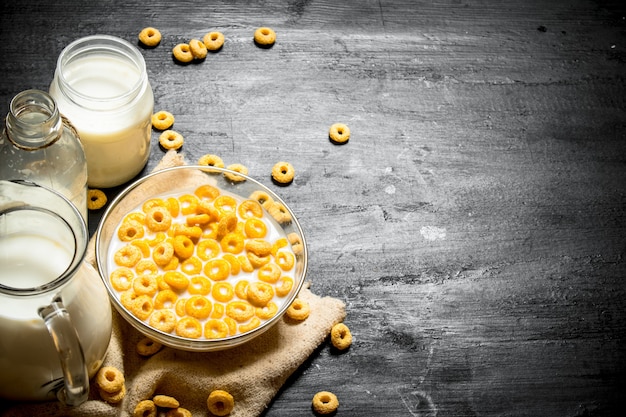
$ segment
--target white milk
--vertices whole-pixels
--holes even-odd
[[[61,113],[68,118],[78,131],[86,155],[88,171],[88,183],[90,187],[111,187],[127,182],[138,174],[147,162],[150,149],[151,127],[151,117],[153,109],[153,95],[150,85],[147,81],[136,97],[127,94],[141,82],[141,71],[129,61],[113,55],[101,55],[93,54],[71,60],[64,67],[63,72],[65,80],[80,98],[74,102],[62,93],[57,74],[50,88],[50,93],[56,100]]]

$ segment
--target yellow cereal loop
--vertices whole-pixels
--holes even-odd
[[[177,269],[179,264],[180,263],[178,258],[175,256],[173,256],[168,264],[167,264],[161,267],[165,271],[172,271]]]
[[[202,270],[202,263],[198,257],[191,256],[180,264],[180,267],[183,272],[189,275],[199,274]]]
[[[178,197],[180,204],[182,214],[185,215],[197,214],[198,202],[198,197],[193,194],[185,194]]]
[[[178,295],[170,289],[163,289],[158,292],[155,297],[154,304],[154,309],[170,309],[174,308],[178,299]]]
[[[286,238],[278,238],[274,243],[272,249],[272,255],[276,257],[277,254],[280,249],[286,247],[288,244]]]
[[[256,190],[248,197],[251,199],[256,201],[263,206],[268,202],[273,203],[274,201],[272,197],[266,192],[261,190]]]
[[[286,224],[292,221],[291,215],[284,205],[276,201],[270,205],[266,208],[268,212],[278,223],[282,224]]]
[[[254,269],[259,268],[265,265],[271,261],[270,256],[270,255],[265,256],[261,256],[257,255],[256,254],[251,252],[247,252],[246,255],[250,263],[253,267]]]
[[[275,293],[273,288],[270,284],[262,282],[253,282],[248,285],[247,290],[247,297],[249,302],[256,307],[263,307],[273,298]]]
[[[180,209],[180,205],[179,200],[173,197],[168,197],[165,202],[166,206],[172,217],[177,217],[179,213]]]
[[[145,214],[140,212],[133,212],[128,214],[124,217],[123,222],[130,221],[135,221],[142,225],[145,224]]]
[[[275,259],[276,263],[282,270],[287,271],[291,270],[295,263],[295,259],[294,255],[290,252],[284,251],[280,251],[276,254]]]
[[[170,409],[165,413],[165,417],[193,417],[192,413],[188,410],[185,408],[181,407],[177,407],[177,408]]]
[[[234,276],[238,275],[241,269],[241,266],[238,257],[231,253],[226,253],[221,257],[224,259],[230,264],[230,273],[233,277]]]
[[[223,47],[225,39],[223,34],[217,31],[213,31],[208,33],[203,37],[203,41],[208,51],[214,52],[218,51]]]
[[[131,241],[131,244],[139,249],[141,253],[142,257],[146,258],[150,256],[150,247],[147,241],[143,239],[140,240],[139,239]]]
[[[147,295],[151,297],[155,295],[158,289],[158,286],[156,280],[156,276],[143,274],[139,276],[133,280],[132,285],[134,292],[139,295]]]
[[[280,161],[275,164],[272,169],[271,174],[273,180],[278,183],[284,185],[291,183],[293,181],[295,174],[295,170],[292,164],[288,162]]]
[[[131,307],[130,309],[131,313],[141,320],[145,320],[149,317],[152,312],[154,307],[152,298],[147,295],[140,295],[131,303]]]
[[[345,350],[351,345],[352,341],[352,336],[350,331],[348,327],[343,323],[338,323],[333,326],[331,330],[331,341],[334,347],[340,350]]]
[[[238,233],[232,232],[226,234],[220,241],[222,251],[227,253],[234,254],[238,254],[242,252],[244,248],[244,237]]]
[[[185,222],[187,226],[199,226],[201,227],[207,224],[211,221],[211,217],[207,214],[202,213],[204,214],[199,214],[191,215],[186,217]]]
[[[209,294],[211,290],[211,284],[210,280],[202,276],[195,276],[190,279],[189,285],[187,289],[190,294],[195,295],[200,295],[205,296]]]
[[[159,272],[158,267],[152,260],[144,259],[140,261],[139,261],[135,267],[135,272],[136,270],[137,275],[144,275],[142,274],[151,275],[155,275]]]
[[[123,306],[130,311],[134,302],[137,298],[138,296],[131,287],[130,289],[123,292],[120,296],[120,301]]]
[[[171,227],[172,223],[172,217],[169,211],[166,207],[159,206],[155,206],[146,211],[146,217],[145,222],[148,229],[154,232],[158,232],[167,231]]]
[[[162,110],[155,113],[151,116],[151,121],[153,128],[163,131],[168,129],[174,124],[175,120],[173,114],[167,111]]]
[[[268,27],[261,27],[256,29],[254,33],[254,40],[257,45],[263,47],[270,47],[275,43],[276,39],[276,34],[274,30]]]
[[[115,290],[120,292],[128,290],[131,287],[133,279],[135,278],[135,274],[130,268],[126,267],[121,267],[115,269],[110,275],[110,279],[111,285]]]
[[[142,29],[138,35],[139,41],[144,45],[148,47],[155,47],[160,43],[162,36],[159,30],[155,28],[151,27],[147,27]]]
[[[260,326],[261,323],[259,318],[257,317],[252,317],[252,319],[247,323],[239,325],[239,331],[243,333],[250,331]]]
[[[144,228],[142,224],[136,221],[126,221],[122,223],[118,230],[118,237],[121,241],[125,242],[129,242],[135,239],[139,239],[143,237],[145,233]]]
[[[255,312],[256,316],[260,318],[260,319],[267,320],[275,316],[278,311],[278,307],[275,302],[270,301],[264,306],[255,308]]]
[[[209,395],[207,399],[207,407],[210,413],[216,416],[220,417],[229,415],[233,411],[234,407],[234,399],[232,395],[226,391],[222,390],[213,390]]]
[[[162,331],[166,333],[171,333],[175,329],[177,320],[173,311],[166,309],[160,309],[154,311],[151,315],[149,319],[149,325],[154,328],[158,330]]]
[[[215,258],[220,252],[220,244],[216,240],[207,238],[208,239],[203,239],[199,241],[196,247],[196,253],[199,258],[204,261]]]
[[[179,298],[177,302],[176,301],[175,310],[176,314],[180,317],[184,317],[186,314],[185,307],[187,300],[186,298]]]
[[[223,161],[219,156],[212,154],[206,154],[201,157],[200,157],[198,161],[198,165],[215,167],[222,168],[225,166]]]
[[[336,123],[330,126],[329,132],[329,136],[330,140],[334,143],[341,144],[345,143],[349,140],[350,136],[350,130],[348,126],[342,123]]]
[[[226,315],[236,321],[241,323],[246,322],[251,319],[254,315],[255,311],[253,306],[249,303],[244,301],[230,301],[226,306]]]
[[[207,54],[207,48],[205,44],[201,41],[197,39],[192,39],[189,43],[189,47],[191,53],[195,59],[202,59],[206,58]]]
[[[206,297],[198,295],[194,295],[189,298],[185,304],[185,311],[188,316],[196,318],[200,320],[206,319],[210,314],[212,307],[212,303]]]
[[[263,239],[259,238],[255,238],[253,239],[249,239],[245,244],[245,248],[247,252],[252,253],[260,257],[267,256],[271,254],[272,247],[271,243]]]
[[[173,246],[175,254],[181,259],[186,259],[192,256],[195,250],[195,246],[192,240],[188,236],[184,235],[175,235]]]
[[[234,296],[234,289],[231,283],[222,281],[215,283],[212,288],[211,293],[214,299],[217,301],[225,303],[231,301]]]
[[[255,218],[250,218],[245,221],[244,225],[244,229],[245,233],[248,238],[262,238],[266,236],[267,232],[267,227],[265,223],[261,219]]]
[[[162,395],[155,395],[152,400],[155,404],[157,407],[168,408],[176,408],[180,406],[180,404],[178,400],[177,400],[173,397],[160,394]]]
[[[221,217],[218,223],[217,230],[217,237],[220,239],[226,235],[226,234],[235,230],[238,223],[238,219],[235,213],[228,213]]]
[[[227,325],[229,329],[229,335],[235,335],[237,332],[237,321],[232,318],[227,316],[228,317],[224,317],[223,320]]]
[[[151,339],[147,337],[144,337],[137,343],[136,348],[136,352],[140,355],[145,357],[147,356],[151,356],[155,354],[162,348],[162,344]]]
[[[245,181],[247,179],[241,175],[237,175],[236,173],[247,175],[248,173],[248,168],[241,164],[232,164],[228,166],[227,165],[227,169],[234,172],[227,172],[223,175],[232,182],[237,183]]]
[[[291,277],[287,276],[282,276],[277,283],[275,287],[275,292],[278,297],[283,297],[289,294],[291,290],[293,287],[293,280]]]
[[[189,279],[183,273],[176,271],[166,271],[163,276],[164,281],[172,288],[176,290],[181,291],[186,290],[189,284]]]
[[[135,407],[133,413],[133,417],[157,417],[157,408],[153,401],[149,400],[141,400]]]
[[[223,317],[225,313],[225,304],[215,303],[214,302],[212,311],[209,317],[213,318],[218,319]]]
[[[308,303],[300,298],[296,298],[288,308],[286,311],[286,315],[291,319],[300,321],[304,320],[309,317],[310,312],[310,308]]]
[[[251,263],[247,256],[243,255],[239,255],[237,258],[241,267],[241,270],[245,272],[251,272],[255,269],[254,268]]]
[[[203,233],[202,228],[195,226],[190,226],[179,224],[174,233],[175,236],[181,235],[193,240],[197,240],[201,237]]]
[[[243,300],[247,300],[247,288],[249,284],[250,283],[246,280],[239,280],[235,285],[235,293],[237,297]]]
[[[114,260],[117,265],[131,268],[135,266],[142,258],[142,254],[140,249],[135,246],[131,245],[125,245],[116,251],[114,255]]]
[[[226,195],[221,195],[215,198],[214,205],[221,213],[226,214],[235,213],[237,208],[237,201],[233,197]]]
[[[109,393],[113,393],[117,392],[122,389],[125,382],[125,378],[123,374],[120,370],[115,367],[110,366],[106,366],[100,368],[95,377],[95,381],[99,389]]]
[[[230,274],[230,264],[226,260],[219,258],[214,258],[206,262],[203,270],[205,275],[214,281],[222,281],[228,278]]]
[[[154,248],[152,252],[152,257],[155,263],[160,266],[164,266],[169,264],[172,259],[174,255],[174,250],[173,246],[170,242],[164,241],[157,244]]]
[[[163,276],[164,275],[157,275],[156,279],[157,281],[157,285],[159,289],[159,291],[167,290],[171,290],[171,287],[164,281]]]
[[[257,276],[260,281],[271,284],[275,284],[280,278],[282,273],[280,267],[273,263],[269,263],[264,265],[257,270]]]
[[[206,338],[211,339],[217,339],[227,337],[229,332],[228,325],[224,321],[217,319],[210,319],[205,323],[204,330],[204,334]]]
[[[334,413],[338,409],[339,403],[336,395],[331,392],[326,391],[322,391],[315,394],[312,400],[312,407],[316,413],[324,415]]]
[[[237,211],[240,217],[244,219],[255,218],[263,218],[263,210],[261,205],[255,200],[248,199],[239,204]]]
[[[148,213],[152,208],[157,207],[166,207],[166,203],[163,199],[159,198],[153,198],[146,200],[142,205],[142,210],[144,213]],[[145,220],[145,215],[144,218]]]
[[[120,390],[113,393],[109,393],[101,389],[98,389],[99,394],[102,399],[108,403],[113,404],[117,404],[122,401],[126,394],[126,385],[123,385],[121,389]]]
[[[162,242],[165,241],[166,237],[166,234],[163,232],[159,232],[151,239],[147,239],[149,246],[151,246],[153,247]]]
[[[167,150],[172,150],[172,149],[176,150],[182,147],[184,143],[184,137],[179,133],[175,131],[171,130],[164,130],[159,137],[159,142],[162,147]]]
[[[106,195],[102,190],[96,189],[88,189],[87,200],[87,206],[89,210],[97,210],[103,207],[107,203],[107,199]]]
[[[182,63],[190,63],[193,59],[193,55],[188,44],[184,43],[179,43],[174,47],[172,51],[174,58],[178,61]]]
[[[197,339],[202,336],[202,325],[199,320],[193,317],[184,317],[178,321],[175,330],[177,335],[184,337],[193,339]]]

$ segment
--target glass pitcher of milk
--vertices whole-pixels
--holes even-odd
[[[150,153],[151,120],[154,104],[153,92],[147,76],[145,61],[138,49],[123,39],[106,35],[95,35],[78,39],[66,46],[58,57],[56,70],[49,90],[50,94],[56,101],[61,113],[70,120],[78,132],[86,155],[88,175],[88,185],[93,188],[107,188],[117,186],[127,182],[139,174],[146,164]]]
[[[112,318],[110,302],[104,285],[94,268],[84,261],[88,240],[86,224],[77,208],[65,197],[54,190],[24,180],[0,181],[0,336],[0,397],[13,400],[45,400],[57,398],[67,405],[79,405],[87,399],[89,391],[89,380],[99,369],[106,354],[111,336]]]

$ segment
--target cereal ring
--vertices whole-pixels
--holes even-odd
[[[333,326],[331,330],[331,341],[334,347],[340,350],[345,350],[351,345],[352,341],[352,337],[351,333],[349,329],[346,325],[342,323],[338,323]]]
[[[153,261],[146,259],[142,259],[144,260],[139,261],[135,267],[135,270],[138,275],[148,274],[149,275],[155,275],[159,272],[158,267]]]
[[[280,267],[273,263],[269,263],[264,265],[258,269],[257,274],[260,281],[271,284],[275,284],[280,279],[281,275],[281,271]]]
[[[207,200],[212,201],[216,199],[220,195],[220,191],[217,187],[207,184],[195,188],[194,195],[203,200]]]
[[[216,303],[213,304],[213,309],[210,315],[211,318],[221,318],[223,317],[225,312],[225,308],[224,304]]]
[[[105,366],[100,369],[97,373],[95,381],[99,388],[104,391],[108,393],[114,393],[120,391],[125,383],[125,379],[123,374],[120,370],[115,367],[109,366]]]
[[[312,406],[315,412],[319,414],[330,414],[336,411],[339,405],[336,395],[330,392],[326,391],[322,391],[315,394],[312,401]]]
[[[154,232],[166,231],[170,229],[172,222],[172,217],[169,211],[166,207],[156,206],[149,209],[146,214],[146,218],[145,222],[148,229]]]
[[[237,211],[242,219],[257,218],[263,218],[263,211],[261,205],[255,200],[249,199],[244,201],[237,207]]]
[[[203,232],[202,228],[195,226],[188,226],[179,224],[174,231],[174,236],[185,236],[190,239],[198,240],[202,236]]]
[[[215,283],[212,288],[211,293],[213,297],[216,301],[223,302],[225,303],[231,301],[234,296],[234,290],[232,285],[228,282],[222,282],[224,281]]]
[[[221,217],[218,223],[217,230],[217,237],[222,238],[229,232],[235,231],[238,223],[238,219],[235,213],[229,213]]]
[[[219,258],[214,258],[207,261],[205,265],[203,270],[205,275],[214,281],[222,281],[228,278],[230,274],[230,266],[229,262],[223,259]]]
[[[273,166],[271,174],[273,180],[278,183],[283,185],[291,183],[293,181],[295,174],[295,170],[293,166],[288,162],[280,161],[282,162],[278,162]]]
[[[211,284],[210,280],[204,277],[200,276],[195,276],[190,279],[189,285],[187,289],[190,294],[195,295],[200,295],[205,296],[209,294],[211,290]]]
[[[176,408],[180,406],[180,404],[178,400],[177,400],[173,397],[165,395],[155,395],[152,400],[157,407],[170,408]]]
[[[125,242],[129,242],[135,239],[139,239],[143,237],[145,232],[142,224],[136,221],[126,221],[122,223],[118,230],[118,237],[121,241]]]
[[[286,238],[278,238],[274,243],[272,247],[272,255],[276,257],[279,250],[280,249],[287,246],[288,245],[287,240]]]
[[[136,346],[136,352],[140,355],[145,357],[147,356],[151,356],[157,353],[163,346],[162,344],[147,337],[145,337],[139,341]]]
[[[137,298],[138,296],[134,291],[133,289],[129,289],[125,291],[120,295],[120,301],[121,303],[126,309],[131,310],[132,306],[134,302]]]
[[[241,164],[232,164],[226,167],[227,169],[235,172],[228,172],[224,173],[224,176],[231,181],[236,183],[245,181],[246,179],[244,176],[235,174],[236,173],[247,175],[248,173],[248,168]]]
[[[215,339],[227,337],[229,332],[228,325],[224,321],[217,319],[209,319],[204,326],[204,334],[206,338],[211,339]]]
[[[154,113],[151,117],[151,121],[153,128],[163,131],[168,129],[174,124],[175,120],[173,114],[167,111],[161,111]]]
[[[141,320],[146,320],[150,315],[154,309],[153,301],[151,297],[147,295],[138,295],[131,305],[131,313]]]
[[[188,410],[184,408],[180,407],[179,407],[172,409],[168,410],[165,414],[165,417],[192,417],[192,413]]]
[[[224,317],[223,320],[227,325],[229,330],[229,335],[235,335],[237,332],[237,321],[230,317]]]
[[[272,244],[265,240],[258,238],[248,240],[245,244],[246,251],[250,252],[260,257],[264,257],[270,255],[272,248]]]
[[[255,312],[254,307],[250,303],[243,301],[232,301],[226,305],[226,315],[231,318],[238,322],[242,323],[247,321],[253,317]]]
[[[243,300],[247,300],[247,288],[249,284],[250,283],[246,280],[239,280],[235,286],[235,293],[237,297]]]
[[[195,250],[195,246],[192,240],[188,236],[184,235],[175,235],[173,246],[175,254],[181,259],[185,259],[190,258],[193,254]]]
[[[167,236],[164,232],[157,232],[153,239],[148,239],[148,244],[153,247],[162,242],[164,242]]]
[[[235,213],[237,206],[237,201],[233,197],[226,195],[222,195],[217,197],[214,202],[214,206],[218,209],[220,213],[225,214]]]
[[[278,202],[274,202],[266,207],[266,208],[269,213],[278,223],[283,224],[289,223],[292,220],[291,215],[284,205]]]
[[[142,257],[146,258],[150,256],[150,247],[147,241],[145,239],[143,240],[135,240],[131,241],[131,244],[139,249],[142,255]]]
[[[185,309],[185,305],[188,299],[184,298],[180,298],[176,303],[175,307],[175,311],[178,316],[183,318],[186,314]]]
[[[133,289],[137,295],[147,295],[151,297],[155,295],[158,289],[158,286],[156,281],[156,277],[151,275],[143,274],[134,279],[132,283]]]
[[[199,274],[202,269],[202,262],[196,257],[192,256],[187,259],[181,263],[180,267],[183,272],[189,275]]]
[[[185,317],[178,321],[176,328],[176,334],[183,337],[194,339],[201,337],[202,333],[202,326],[198,319],[191,317]]]
[[[291,290],[293,286],[293,279],[290,277],[286,276],[282,276],[279,281],[280,284],[277,283],[276,287],[275,285],[275,292],[278,297],[283,297],[287,295]]]
[[[350,137],[350,130],[348,126],[344,124],[340,123],[335,123],[330,127],[329,132],[329,137],[331,141],[338,144],[342,144],[348,141]]]
[[[274,296],[274,288],[270,284],[262,282],[253,282],[248,285],[247,290],[247,297],[250,303],[257,307],[264,307]]]
[[[160,42],[162,37],[160,31],[152,27],[146,27],[139,33],[138,38],[141,43],[149,47],[153,47],[157,46]]]
[[[171,287],[179,291],[183,291],[188,288],[189,283],[189,279],[182,273],[178,271],[167,271],[163,276],[164,281]]]
[[[289,318],[300,321],[304,320],[309,317],[310,311],[309,303],[297,297],[288,308],[286,311],[286,314]]]
[[[213,414],[217,416],[225,416],[229,414],[233,411],[234,405],[234,399],[232,395],[226,391],[222,390],[213,390],[209,395],[207,401],[207,406],[209,411]]]
[[[266,264],[270,262],[270,260],[271,260],[269,255],[265,256],[259,256],[251,252],[249,252],[245,254],[250,263],[253,267],[254,268],[259,268]]]
[[[110,278],[111,285],[115,290],[120,292],[128,290],[131,286],[133,280],[135,276],[133,272],[130,268],[125,267],[121,267],[116,269],[111,273]]]
[[[165,130],[159,137],[159,142],[162,147],[167,150],[172,150],[172,149],[176,150],[182,147],[184,143],[184,139],[181,134],[172,130]]]
[[[276,34],[274,30],[270,28],[266,27],[261,27],[256,29],[254,33],[254,40],[257,45],[265,47],[268,47],[274,44],[276,40]]]
[[[89,210],[97,210],[103,207],[107,203],[107,199],[106,194],[102,191],[98,189],[88,189],[87,200],[87,206]]]
[[[263,206],[264,206],[266,202],[268,202],[273,203],[273,199],[267,192],[260,190],[256,190],[248,197],[251,199],[256,201]]]
[[[163,267],[169,263],[172,259],[174,255],[174,250],[173,246],[170,242],[164,241],[157,244],[154,248],[152,254],[152,258],[156,264]]]
[[[205,44],[201,41],[197,39],[193,39],[189,41],[189,46],[191,53],[195,59],[202,59],[206,58],[207,54],[207,48]]]
[[[145,214],[140,212],[133,212],[128,214],[124,217],[123,222],[130,221],[135,221],[141,224],[145,224]]]
[[[212,52],[220,50],[223,46],[225,40],[224,35],[220,32],[215,31],[207,33],[203,38],[203,41],[207,49]]]
[[[260,318],[260,319],[267,320],[275,316],[278,310],[278,306],[273,302],[269,301],[271,302],[267,303],[264,307],[259,307],[255,308],[255,312],[256,316]]]
[[[267,227],[265,223],[261,219],[255,218],[250,218],[245,221],[244,225],[244,229],[245,233],[248,238],[262,238],[266,236],[267,232]]]
[[[185,304],[185,311],[188,316],[196,318],[200,320],[206,319],[210,314],[212,307],[212,303],[205,297],[199,295],[195,295],[190,297]]]
[[[162,331],[166,333],[171,333],[175,329],[176,325],[176,319],[175,314],[171,310],[165,309],[161,309],[153,312],[149,319],[149,325],[154,328],[158,330]]]
[[[185,43],[180,43],[175,46],[172,51],[174,58],[178,61],[182,63],[187,63],[191,62],[194,58],[189,45]]]
[[[160,198],[151,198],[147,200],[142,204],[142,210],[145,214],[146,213],[155,207],[163,207],[167,208],[167,204],[166,204],[165,200],[164,200]]]
[[[239,327],[239,332],[244,333],[254,329],[260,326],[261,323],[259,318],[257,317],[253,317],[248,323],[242,324]]]
[[[239,255],[237,258],[241,267],[241,270],[245,272],[252,272],[254,269],[248,257],[244,255]]]
[[[225,166],[223,161],[219,156],[211,154],[206,154],[201,157],[200,157],[198,161],[198,165],[215,167],[222,168]]]
[[[241,267],[238,257],[230,253],[226,253],[221,257],[231,264],[230,265],[230,274],[234,276],[239,274]]]
[[[175,292],[170,289],[163,289],[156,294],[154,301],[154,309],[170,309],[174,307],[178,298],[178,296]]]
[[[188,215],[197,214],[198,202],[198,197],[193,194],[185,194],[177,198],[180,203],[181,211],[183,215]]]
[[[203,226],[207,224],[211,221],[211,217],[207,214],[197,214],[186,217],[185,221],[188,227],[189,226]]]
[[[121,248],[115,252],[114,256],[114,260],[117,265],[130,268],[134,267],[142,258],[142,254],[140,249],[135,246],[130,245],[126,245]]]
[[[238,233],[232,232],[227,234],[220,240],[220,244],[223,252],[234,254],[238,254],[242,252],[244,248],[244,237]]]
[[[168,197],[165,202],[166,206],[172,217],[177,217],[179,213],[180,209],[180,205],[179,200],[173,197]]]
[[[149,400],[141,400],[135,407],[133,413],[133,417],[157,417],[157,410],[156,406],[153,401]]]
[[[294,255],[290,252],[284,251],[280,251],[275,255],[276,263],[282,270],[287,271],[291,270],[295,262]]]
[[[122,401],[126,394],[126,386],[122,384],[122,388],[118,391],[113,393],[109,393],[101,389],[98,390],[101,398],[105,401],[111,404],[116,404]]]
[[[205,261],[215,258],[220,252],[220,245],[217,241],[213,239],[208,238],[200,241],[196,247],[196,253],[199,258]]]

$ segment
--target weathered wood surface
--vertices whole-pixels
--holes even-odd
[[[217,2],[114,1],[5,2],[0,8],[0,111],[6,115],[9,99],[25,88],[48,89],[60,49],[78,37],[103,32],[134,41],[141,27],[156,26],[165,35],[159,48],[143,50],[158,109],[167,109],[176,115],[176,129],[185,136],[184,154],[190,162],[209,152],[249,166],[250,174],[276,190],[295,211],[306,233],[310,250],[309,276],[314,292],[344,299],[355,343],[347,353],[337,354],[324,345],[290,380],[264,415],[268,416],[311,415],[310,398],[324,388],[340,396],[340,416],[616,416],[626,387],[625,205],[626,201],[626,15],[618,2],[582,0],[563,1],[373,0],[338,2],[333,0]],[[182,66],[173,63],[170,50],[176,43],[203,36],[208,30],[221,30],[228,38],[222,51],[197,64]],[[290,161],[298,171],[294,183],[281,189],[270,182],[270,169],[277,160]],[[260,49],[252,43],[252,30],[261,25],[274,27],[279,37],[273,49]],[[327,140],[328,127],[337,121],[349,124],[353,134],[348,144],[338,147]],[[148,172],[163,154],[155,132]],[[90,229],[95,231],[100,213],[91,213]]]

